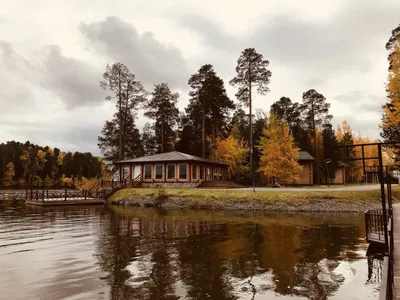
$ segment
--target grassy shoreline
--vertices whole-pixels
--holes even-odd
[[[135,189],[131,188],[118,191],[109,198],[110,203],[120,205],[125,205],[159,207],[175,209],[198,209],[221,210],[251,210],[286,211],[307,211],[311,212],[315,211],[328,212],[362,212],[369,209],[380,207],[380,190],[350,191],[286,191],[282,190],[272,191],[256,191],[258,192],[235,190],[163,189],[151,189],[143,188]],[[394,201],[399,201],[400,197],[400,187],[393,187],[393,191]]]

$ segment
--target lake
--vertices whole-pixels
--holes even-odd
[[[382,269],[382,261],[379,255],[367,255],[368,246],[365,242],[364,216],[360,214],[258,213],[198,211],[169,211],[146,208],[96,207],[59,207],[55,208],[31,207],[18,203],[0,202],[0,299],[14,300],[95,299],[251,299],[377,299]]]

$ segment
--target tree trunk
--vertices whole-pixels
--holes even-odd
[[[216,160],[216,143],[215,130],[215,126],[213,123],[212,128],[212,139],[213,155],[213,159]]]
[[[204,98],[202,104],[203,104],[202,121],[202,156],[204,159],[206,155],[205,154],[206,150],[205,145],[205,102]]]
[[[121,83],[121,76],[119,73],[119,96],[118,94],[119,100],[118,98],[119,105],[120,125],[119,123],[120,128],[119,133],[119,159],[122,160],[123,158],[123,135],[122,130],[123,130],[122,107],[122,96],[121,92],[122,88]]]
[[[251,78],[250,65],[249,68],[249,105],[250,117],[249,115],[250,121],[250,172],[252,179],[253,192],[254,190],[255,192],[255,181],[253,167],[253,137],[252,110],[252,85]]]
[[[317,134],[315,122],[314,108],[312,106],[313,123],[314,139],[314,143],[315,161],[315,167],[316,173],[315,171],[316,178],[316,185],[319,185],[319,165],[317,149]]]
[[[164,121],[161,121],[161,153],[164,153]]]

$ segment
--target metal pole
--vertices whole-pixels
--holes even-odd
[[[364,178],[363,177],[364,181],[363,179],[364,183],[366,179],[366,171],[365,162],[364,149],[364,145],[362,145],[362,156],[363,160],[362,158],[363,166],[363,176]]]
[[[382,149],[382,145],[378,143],[378,147],[379,167],[379,172],[381,191],[381,198],[383,217],[383,223],[385,243],[385,248],[386,254],[388,251],[388,238],[387,225],[388,225],[387,221],[387,217],[386,202],[384,177],[383,168]]]

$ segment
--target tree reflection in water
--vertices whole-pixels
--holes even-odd
[[[116,208],[104,215],[97,247],[97,256],[100,266],[109,275],[105,278],[110,287],[110,298],[114,300],[119,299],[262,299],[286,298],[295,299],[328,299],[335,294],[346,281],[349,276],[364,276],[366,285],[352,287],[357,290],[364,289],[366,294],[380,284],[371,276],[366,280],[367,274],[353,266],[353,263],[365,259],[364,225],[362,215],[275,214],[259,215],[210,212],[178,211],[169,212],[138,208]],[[343,266],[350,269],[343,272]]]

